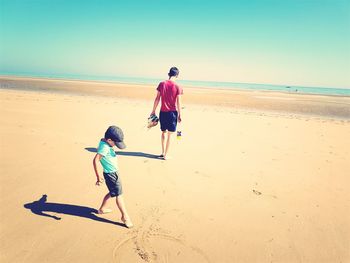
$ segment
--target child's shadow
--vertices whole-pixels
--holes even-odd
[[[43,212],[51,212],[70,215],[75,216],[83,217],[97,221],[121,226],[125,227],[125,225],[121,223],[116,222],[96,216],[98,211],[96,209],[88,207],[73,205],[68,204],[52,203],[47,203],[47,195],[43,195],[39,200],[34,202],[25,204],[24,207],[31,210],[31,212],[38,215],[52,218],[56,220],[61,220],[61,218],[56,216],[45,213]]]

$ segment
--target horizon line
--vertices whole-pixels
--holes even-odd
[[[149,84],[151,83],[139,82],[117,82],[122,79],[137,80],[148,80],[161,81],[165,78],[150,77],[138,76],[123,76],[117,75],[113,76],[107,75],[97,76],[99,75],[78,74],[64,73],[63,74],[57,73],[30,73],[22,72],[18,73],[8,72],[0,72],[0,77],[28,77],[46,79],[70,80],[73,81],[97,81],[117,83],[138,84]],[[204,83],[229,84],[254,85],[265,85],[279,87],[292,88],[309,88],[332,89],[337,89],[350,90],[350,85],[349,87],[341,86],[343,87],[329,86],[319,86],[313,85],[309,86],[299,85],[278,84],[266,83],[244,82],[225,81],[211,80],[205,80],[183,79],[178,79],[177,82],[197,82],[197,84]]]

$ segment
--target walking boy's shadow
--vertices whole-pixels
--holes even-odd
[[[25,204],[24,207],[31,210],[31,212],[38,215],[47,217],[52,218],[56,220],[61,220],[61,218],[56,216],[45,213],[43,212],[51,212],[70,215],[75,216],[83,217],[104,223],[108,223],[125,227],[125,225],[121,223],[111,221],[107,219],[101,218],[96,215],[98,211],[96,209],[88,207],[73,205],[68,204],[52,203],[47,203],[47,195],[45,194],[37,201],[30,203]]]
[[[84,149],[90,152],[94,152],[97,153],[97,148],[91,147],[87,147]]]
[[[156,155],[142,152],[138,152],[122,151],[116,151],[116,154],[122,156],[128,156],[141,157],[153,159],[159,159],[159,155]],[[87,147],[84,149],[90,152],[97,152],[97,149],[92,147]]]
[[[153,159],[159,159],[159,155],[150,154],[142,152],[132,152],[120,151],[116,151],[116,154],[119,155],[124,156],[128,156],[143,157]]]

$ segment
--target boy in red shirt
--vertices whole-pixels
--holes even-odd
[[[154,103],[153,109],[150,115],[154,115],[160,100],[161,100],[161,107],[159,117],[160,122],[160,126],[162,133],[161,137],[162,151],[160,158],[166,160],[170,144],[172,134],[176,131],[177,122],[181,122],[181,101],[179,96],[183,94],[183,90],[175,82],[176,78],[178,77],[179,71],[176,67],[171,67],[168,74],[169,78],[170,79],[160,82],[157,88],[157,94]]]

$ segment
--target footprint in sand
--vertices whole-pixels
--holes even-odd
[[[262,193],[256,190],[252,190],[254,194],[259,195],[263,194]]]

